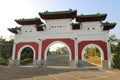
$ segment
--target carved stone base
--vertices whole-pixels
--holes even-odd
[[[83,68],[84,66],[84,62],[82,60],[78,60],[77,63],[77,67],[79,68]]]
[[[71,60],[70,62],[69,60],[69,66],[73,68],[76,68],[76,64],[75,60]]]
[[[33,66],[38,67],[42,66],[41,65],[41,61],[39,60],[34,60],[33,62]]]
[[[108,62],[108,60],[103,60],[102,62],[103,66],[102,64],[103,68],[107,69],[110,69],[112,67],[109,67]]]
[[[40,63],[41,63],[40,66],[42,68],[47,68],[47,61],[45,60],[41,60]]]
[[[20,65],[20,60],[10,60],[9,62],[9,66],[12,67],[19,67]]]

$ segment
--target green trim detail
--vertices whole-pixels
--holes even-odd
[[[77,16],[82,18],[87,17],[97,17],[106,16],[107,14],[106,13],[102,14],[98,13],[96,14],[84,15],[82,14]]]
[[[37,17],[35,18],[31,18],[25,19],[26,18],[19,19],[15,19],[18,21],[33,21],[41,19]]]
[[[106,22],[101,24],[104,26],[115,26],[116,24],[117,23],[112,23]]]
[[[14,28],[7,28],[10,30],[21,30],[21,27],[17,27],[17,26]]]
[[[71,13],[76,11],[78,10],[74,10],[70,9],[69,10],[63,11],[59,11],[49,12],[48,10],[44,12],[40,13],[45,15],[56,14],[66,14]]]

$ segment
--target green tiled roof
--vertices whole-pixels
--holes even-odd
[[[112,23],[106,22],[101,24],[104,26],[112,26],[116,25],[116,23]]]
[[[7,29],[16,30],[21,30],[21,27],[17,27],[13,28],[9,28]]]
[[[103,29],[104,30],[108,30],[113,29],[116,25],[116,23],[112,23],[106,22],[107,23],[102,23]]]
[[[78,11],[76,10],[68,9],[70,10],[62,11],[56,11],[52,12],[46,11],[41,14],[47,15],[54,14],[64,14],[71,13],[75,11]]]
[[[20,27],[16,27],[14,28],[8,28],[9,31],[13,33],[18,34],[17,30],[21,30],[21,28]]]
[[[14,20],[19,24],[21,25],[25,25],[38,24],[42,24],[44,22],[41,22],[40,18],[39,18],[35,17],[37,18],[32,18],[26,19],[22,18],[24,19],[18,19]]]
[[[50,11],[40,12],[39,14],[41,18],[46,20],[47,18],[47,20],[50,19],[62,19],[71,18],[71,19],[75,18],[77,14],[77,10],[68,9],[70,10],[62,11],[58,11],[48,12]]]
[[[104,13],[104,14],[97,13],[97,14],[84,15],[82,14],[77,16],[80,17],[98,17],[108,15]]]
[[[19,19],[15,19],[18,21],[32,21],[40,19],[37,17],[35,18],[31,18],[25,19],[26,18]]]
[[[97,21],[101,21],[105,20],[105,19],[107,15],[108,14],[102,14],[98,13],[96,14],[84,15],[82,14],[77,16],[76,19],[77,22],[84,22]]]

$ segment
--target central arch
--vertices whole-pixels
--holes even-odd
[[[74,46],[75,48],[74,44],[74,40],[69,38],[63,38],[61,39],[47,39],[43,41],[42,42],[42,47],[41,60],[41,65],[45,67],[47,66],[47,60],[46,62],[47,58],[47,51],[49,47],[53,44],[57,42],[59,42],[63,44],[65,44],[68,49],[70,53],[69,56],[70,54],[69,59],[69,66],[74,67],[75,67],[76,63],[75,65],[75,51]]]
[[[64,44],[68,47],[69,47],[69,48],[71,55],[70,59],[73,60],[75,60],[75,53],[74,44],[74,40],[67,38],[63,39],[47,39],[42,42],[42,51],[41,58],[42,60],[46,60],[46,56],[45,58],[46,54],[46,50],[49,46],[53,44],[53,42],[57,42],[55,41],[60,42]]]
[[[47,64],[47,66],[50,66],[48,67],[53,66],[55,67],[60,66],[65,66],[63,67],[67,66],[65,67],[70,66],[71,56],[71,51],[69,46],[65,43],[61,41],[55,41],[51,43],[47,46],[47,47],[45,51],[45,60]],[[58,52],[57,53],[58,49],[64,48],[60,45],[64,45],[64,47],[66,47],[67,52],[63,52],[63,55],[60,49],[60,52]],[[53,47],[55,50],[52,51]],[[48,53],[48,49],[50,52],[51,53]]]
[[[69,60],[71,60],[71,51],[69,46],[65,43],[61,41],[55,41],[51,43],[47,46],[47,47],[45,51],[45,54],[44,59],[47,60],[47,52],[49,48],[50,47],[54,44],[56,43],[60,43],[65,45],[67,48],[69,52]]]

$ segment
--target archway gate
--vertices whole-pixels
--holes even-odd
[[[111,56],[109,40],[109,30],[114,28],[116,24],[116,23],[108,23],[101,22],[106,19],[107,14],[100,14],[81,15],[77,15],[77,10],[75,10],[69,9],[71,10],[63,11],[56,11],[51,12],[47,11],[43,12],[40,12],[39,15],[41,18],[36,18],[24,19],[26,18],[20,19],[16,19],[15,22],[22,26],[18,27],[12,28],[10,28],[8,30],[16,35],[15,36],[13,47],[12,58],[12,59],[10,62],[10,66],[16,67],[14,66],[20,66],[20,57],[22,49],[26,48],[24,47],[29,47],[33,50],[34,54],[33,56],[34,61],[34,65],[41,67],[45,67],[47,66],[46,57],[46,51],[49,46],[53,43],[58,41],[64,43],[68,48],[70,52],[70,66],[79,68],[84,66],[82,65],[83,61],[82,59],[83,52],[82,52],[86,46],[90,44],[94,44],[98,46],[101,50],[103,53],[104,58],[102,59],[103,67],[106,68],[111,68]],[[74,18],[76,22],[72,22]],[[42,21],[43,19],[44,21],[43,23]]]

